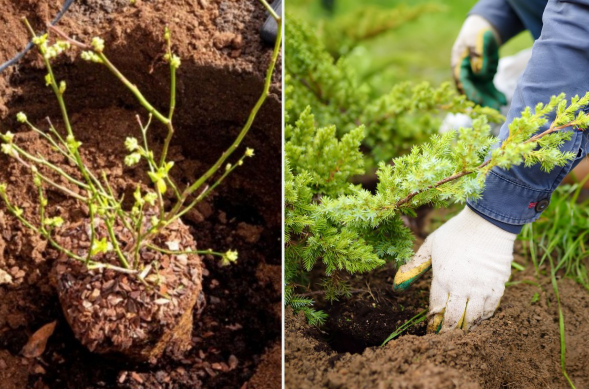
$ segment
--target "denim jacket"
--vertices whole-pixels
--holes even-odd
[[[505,123],[500,130],[500,140],[508,137],[508,125],[527,107],[533,107],[539,102],[548,102],[552,96],[564,92],[569,99],[576,95],[582,96],[589,91],[589,0],[480,0],[469,13],[483,16],[496,28],[504,42],[525,29],[529,30],[536,40],[533,46],[531,59],[519,81]],[[538,164],[532,167],[516,166],[508,170],[494,168],[487,177],[485,189],[480,200],[467,200],[468,206],[490,222],[510,232],[519,233],[524,224],[535,221],[548,206],[552,193],[564,178],[581,160],[587,153],[589,129],[586,133],[572,128],[566,130],[573,132],[572,138],[563,145],[561,150],[577,152],[577,157],[563,167],[557,167],[549,173],[543,172]]]

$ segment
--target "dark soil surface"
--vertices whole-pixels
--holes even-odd
[[[285,348],[286,387],[291,388],[430,388],[434,389],[457,388],[569,388],[560,370],[560,342],[556,301],[548,276],[539,280],[541,287],[523,283],[507,287],[500,306],[493,317],[467,334],[459,330],[440,335],[424,335],[424,323],[380,348],[380,343],[404,321],[425,308],[431,279],[428,275],[405,294],[394,294],[391,289],[394,269],[390,266],[353,281],[353,297],[330,306],[319,300],[319,306],[331,314],[327,324],[320,329],[308,327],[302,314],[295,316],[290,308],[286,311]],[[571,279],[561,279],[559,285],[565,318],[568,373],[578,388],[589,388],[589,294]],[[535,280],[531,264],[524,272],[514,272],[514,281]],[[536,292],[540,298],[534,299]]]
[[[321,306],[329,316],[326,326],[324,338],[334,351],[341,353],[361,353],[367,347],[381,345],[386,338],[401,325],[414,316],[421,310],[426,309],[428,300],[427,290],[415,288],[402,295],[394,294],[389,286],[390,269],[380,269],[362,278],[363,285],[359,279],[354,280],[354,284],[359,284],[354,290],[351,298],[334,302],[333,304],[325,303]],[[408,334],[424,335],[427,323],[423,322],[408,329]]]
[[[195,316],[189,351],[181,356],[168,350],[157,363],[140,365],[91,353],[75,339],[64,317],[54,288],[48,280],[52,265],[45,244],[6,213],[4,206],[0,204],[0,268],[12,275],[13,284],[0,286],[0,380],[2,389],[187,388],[273,388],[280,384],[281,261],[281,153],[281,115],[279,66],[271,94],[242,145],[254,148],[256,154],[231,176],[208,199],[183,218],[200,249],[239,250],[238,264],[221,268],[216,258],[205,256],[203,287],[207,305],[200,317]],[[168,68],[162,60],[164,25],[170,25],[175,50],[183,60],[178,73],[178,102],[175,118],[177,134],[169,156],[176,163],[171,175],[183,185],[203,173],[229,145],[245,121],[263,86],[263,76],[272,51],[263,45],[257,33],[265,17],[263,8],[256,0],[232,1],[137,0],[134,7],[127,1],[77,1],[60,23],[61,29],[85,42],[98,34],[106,40],[107,54],[157,108],[165,109],[168,103]],[[56,77],[68,81],[66,99],[85,162],[95,170],[105,170],[116,192],[130,194],[136,183],[150,184],[142,168],[123,168],[125,136],[141,136],[134,115],[146,116],[130,94],[102,66],[74,61],[73,56],[59,59],[55,65]],[[45,129],[44,117],[49,116],[61,130],[57,104],[42,80],[45,73],[37,54],[29,53],[22,62],[0,75],[0,128],[17,133],[17,141],[28,149],[50,153],[36,135],[14,121],[16,112],[25,111],[32,122]],[[0,40],[0,64],[24,47],[28,38],[19,18],[26,15],[39,30],[58,10],[62,2],[34,0],[0,0],[0,30],[6,39]],[[28,171],[4,155],[0,156],[0,181],[9,183],[9,196],[29,215],[35,215],[37,196]],[[35,331],[54,320],[58,324],[39,358],[25,358],[20,351]],[[75,202],[56,192],[47,191],[52,212],[79,217],[83,213]],[[154,125],[150,138],[156,152],[163,139],[164,129]],[[66,170],[72,168],[58,158],[54,161]]]

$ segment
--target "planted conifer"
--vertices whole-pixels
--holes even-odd
[[[349,295],[348,279],[351,275],[368,272],[392,261],[400,265],[412,257],[414,237],[402,218],[414,215],[417,207],[427,204],[437,207],[478,198],[484,187],[486,175],[495,167],[508,169],[512,166],[541,164],[544,172],[563,165],[575,157],[575,153],[561,152],[560,147],[576,131],[586,129],[589,118],[581,109],[589,104],[589,94],[569,100],[562,94],[525,111],[511,123],[509,137],[501,143],[491,135],[488,116],[496,120],[498,113],[474,105],[444,86],[438,89],[423,85],[411,87],[406,84],[394,87],[390,94],[372,101],[363,87],[355,82],[352,69],[346,66],[344,56],[335,62],[309,28],[294,17],[288,23],[286,97],[285,246],[285,302],[297,311],[302,310],[311,324],[321,324],[325,319],[325,313],[312,309],[313,299],[306,289],[322,289],[328,302]],[[430,127],[435,114],[443,110],[468,113],[474,118],[473,127],[437,134]],[[373,192],[351,183],[351,176],[365,174],[372,165],[377,165],[378,184]],[[319,284],[311,284],[309,273],[316,267],[321,275]],[[548,124],[548,130],[536,134]],[[430,140],[422,141],[426,133]]]

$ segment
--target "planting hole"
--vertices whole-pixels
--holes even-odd
[[[325,329],[328,334],[326,340],[334,351],[341,353],[348,352],[352,354],[362,353],[368,347],[380,346],[387,337],[423,309],[407,305],[387,299],[377,303],[369,297],[367,298],[353,298],[347,301],[337,302],[325,309],[329,316],[326,323]],[[408,334],[421,336],[426,334],[426,323],[422,322],[399,335],[403,336]]]

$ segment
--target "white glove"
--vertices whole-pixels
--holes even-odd
[[[480,40],[482,31],[490,30],[493,34],[499,46],[501,45],[501,39],[497,30],[485,19],[481,16],[477,15],[469,15],[466,19],[453,46],[451,54],[451,65],[452,69],[456,69],[456,67],[463,58],[470,53],[475,53],[480,54],[482,51],[481,47],[482,43]],[[471,65],[475,68],[477,63],[482,62],[482,57],[478,56],[474,56],[471,59]]]
[[[395,276],[394,285],[395,290],[405,289],[416,279],[431,267],[433,268],[433,278],[430,294],[429,321],[428,332],[445,331],[456,328],[471,329],[482,321],[491,317],[498,306],[511,272],[514,242],[517,235],[503,230],[478,215],[467,206],[463,211],[434,232],[428,237],[411,261],[401,267]]]

